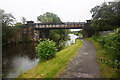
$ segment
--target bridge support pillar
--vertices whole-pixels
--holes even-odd
[[[91,20],[87,20],[87,22],[83,28],[83,38],[86,38],[91,37],[94,33],[94,32],[91,26]]]
[[[45,39],[50,39],[50,30],[48,29],[41,29],[39,34],[41,34],[38,36],[44,40]]]

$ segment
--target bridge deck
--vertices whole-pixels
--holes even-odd
[[[85,24],[85,22],[67,22],[65,23],[59,23],[49,24],[51,23],[47,24],[37,23],[31,24],[27,24],[28,27],[31,26],[35,28],[36,30],[43,29],[83,29],[83,28]]]

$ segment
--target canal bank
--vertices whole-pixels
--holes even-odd
[[[3,46],[2,59],[2,67],[3,65],[2,70],[3,75],[2,73],[3,78],[13,78],[17,77],[20,73],[23,73],[35,67],[35,65],[36,67],[39,61],[39,59],[36,55],[35,48],[37,44],[38,43],[19,43],[17,44],[8,44]],[[75,39],[79,36],[77,36],[73,34],[69,34],[71,40],[67,41],[66,42],[66,47],[70,46],[72,43],[75,43]]]
[[[57,53],[56,52],[56,57],[52,59],[45,62],[40,63],[39,62],[37,66],[32,69],[28,71],[23,74],[22,73],[17,77],[20,78],[53,78],[58,76],[59,74],[60,73],[64,71],[65,67],[71,59],[76,53],[79,48],[80,50],[80,47],[82,43],[82,41],[77,39],[75,44],[72,45],[62,50]]]

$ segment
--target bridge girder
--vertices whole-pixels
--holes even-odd
[[[91,23],[89,19],[87,22],[88,23],[82,22],[73,22],[59,23],[52,23],[46,24],[38,23],[34,23],[34,22],[26,24],[27,27],[33,27],[35,31],[36,30],[39,30],[42,37],[45,38],[49,38],[50,34],[49,36],[49,30],[54,29],[83,29],[84,32],[83,37],[86,33],[89,33],[85,31],[86,27],[89,27]],[[87,34],[87,35],[88,35],[89,34]]]
[[[83,29],[84,25],[85,27],[85,22],[69,22],[65,23],[61,23],[51,24],[46,24],[36,23],[32,24],[34,23],[30,24],[27,24],[28,27],[31,26],[35,28],[36,30],[39,29]]]

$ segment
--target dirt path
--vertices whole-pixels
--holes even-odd
[[[96,56],[97,56],[96,50],[93,44],[88,40],[83,40],[83,44],[80,49],[77,53],[76,55],[67,66],[65,70],[60,76],[60,78],[99,78],[100,74],[99,65],[98,65]]]

